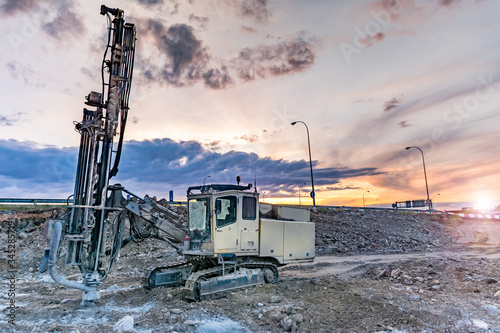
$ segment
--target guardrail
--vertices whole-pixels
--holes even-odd
[[[72,204],[72,200],[64,199],[42,199],[20,198],[0,198],[0,204],[35,204],[33,205],[40,204],[59,204],[64,205],[68,204],[70,205]],[[184,201],[174,201],[172,202],[168,202],[169,204],[174,205],[184,205],[188,204]]]
[[[367,207],[345,206],[323,206],[317,205],[316,208],[320,209],[325,208],[335,210],[344,210],[367,211],[403,211],[408,212],[425,213],[429,213],[429,209],[423,210],[414,209],[400,208],[396,208],[398,209],[388,207],[384,208],[385,207]],[[311,208],[314,206],[308,205],[304,205],[298,206],[300,205],[278,204],[281,205],[286,206],[303,207],[307,207]],[[433,210],[431,213],[433,214],[437,214],[444,213],[441,211]]]
[[[0,198],[0,203],[23,204],[68,204],[68,199],[42,199],[20,198]],[[428,210],[424,210],[408,209],[400,208],[396,209],[392,208],[366,207],[342,206],[315,206],[318,208],[324,208],[340,210],[357,210],[361,211],[366,210],[368,211],[373,210],[385,211],[389,210],[400,211],[407,211],[423,213],[428,213]],[[171,201],[167,202],[172,205],[185,205],[188,203],[185,201]],[[285,206],[298,206],[300,205],[278,204]],[[302,207],[311,207],[313,206],[307,205],[302,205]],[[72,202],[70,199],[69,203],[71,206]]]
[[[15,198],[0,198],[0,203],[23,204],[67,204],[69,200],[65,199],[37,199]],[[71,200],[69,203],[71,204]]]

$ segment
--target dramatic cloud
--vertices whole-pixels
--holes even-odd
[[[155,45],[161,53],[161,59],[141,58],[138,61],[139,68],[142,69],[144,77],[147,81],[157,82],[178,87],[189,86],[199,81],[203,81],[207,87],[215,89],[222,89],[233,82],[227,71],[227,67],[223,66],[219,68],[212,67],[208,64],[211,58],[207,49],[203,44],[194,34],[194,30],[191,26],[184,24],[177,24],[166,28],[162,22],[158,20],[148,19],[135,19],[140,34],[154,41]],[[162,61],[159,65],[157,60]]]
[[[77,153],[77,148],[37,148],[34,143],[25,142],[21,142],[14,140],[0,140],[0,164],[1,162],[0,176],[17,180],[29,180],[35,183],[39,183],[70,182],[74,179]]]
[[[298,37],[272,45],[267,45],[250,48],[245,48],[239,52],[237,57],[229,60],[219,59],[213,59],[209,52],[209,48],[203,44],[203,40],[197,39],[194,28],[185,24],[176,24],[167,28],[161,20],[135,18],[131,21],[136,23],[139,33],[144,40],[152,41],[161,55],[139,56],[137,66],[146,82],[164,84],[179,87],[190,86],[200,81],[204,83],[206,87],[213,89],[224,89],[234,84],[234,75],[245,81],[300,72],[308,69],[314,64],[315,56],[313,49],[314,39]]]
[[[246,48],[240,51],[238,57],[232,61],[233,64],[237,71],[239,78],[245,81],[257,78],[265,78],[268,76],[275,76],[295,73],[309,69],[314,63],[315,57],[312,40],[300,38],[296,38],[291,40],[282,42],[276,45],[269,45],[252,48]]]
[[[168,139],[157,139],[149,141],[129,141],[125,143],[118,176],[114,181],[126,186],[130,184],[140,184],[142,190],[151,192],[158,184],[184,190],[190,186],[197,185],[210,173],[213,183],[234,183],[235,176],[240,175],[245,183],[253,183],[255,173],[259,185],[272,193],[280,191],[295,191],[296,186],[310,178],[309,163],[303,160],[297,161],[276,160],[267,157],[262,158],[255,154],[235,151],[219,153],[205,149],[198,141],[184,141],[178,142]],[[24,143],[13,140],[0,140],[0,160],[2,164],[0,171],[0,178],[15,181],[28,181],[31,186],[58,183],[65,186],[69,193],[74,178],[76,167],[77,148],[38,148],[32,143]],[[329,168],[319,168],[315,165],[315,183],[319,186],[331,186],[338,183],[341,179],[372,175],[377,175],[383,173],[374,168],[351,169],[347,167]]]
[[[225,88],[233,83],[233,80],[228,73],[228,69],[227,66],[222,66],[220,69],[216,68],[212,68],[207,70],[206,72],[202,74],[202,77],[206,86],[213,89],[221,89]]]
[[[203,148],[200,143],[193,141],[186,141],[176,142],[169,139],[157,139],[150,141],[130,141],[126,143],[122,160],[120,179],[127,179],[144,182],[163,182],[175,187],[187,188],[200,182],[207,174],[211,174],[211,181],[215,183],[234,183],[235,176],[240,175],[245,183],[252,183],[256,173],[259,186],[269,191],[288,189],[293,189],[299,184],[310,178],[309,163],[303,160],[299,161],[288,161],[280,159],[263,158],[251,153],[232,151],[225,153],[218,153]],[[329,168],[320,168],[316,165],[314,171],[317,186],[337,184],[341,179],[381,174],[379,170],[372,168],[351,169],[347,167]],[[120,183],[125,184],[125,180]]]
[[[239,14],[244,17],[249,17],[260,23],[266,23],[271,15],[267,7],[267,0],[245,0],[241,2],[239,8]]]

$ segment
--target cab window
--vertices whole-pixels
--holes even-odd
[[[189,199],[188,204],[189,226],[189,235],[192,240],[197,240],[199,239],[204,242],[210,242],[211,238],[210,225],[210,202],[208,198],[199,198],[195,199]]]
[[[254,197],[245,197],[247,196],[243,197],[242,218],[248,220],[255,220],[256,218],[256,198]]]
[[[237,212],[237,198],[234,196],[223,196],[225,197],[220,197],[216,199],[216,223],[217,227],[222,227],[230,224],[236,222]]]

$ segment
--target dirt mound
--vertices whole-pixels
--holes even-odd
[[[409,212],[387,211],[357,211],[321,209],[311,213],[311,219],[316,225],[316,244],[318,254],[346,253],[350,254],[371,253],[396,253],[434,250],[447,247],[455,241],[456,237],[451,230],[448,220],[439,215],[418,214]]]

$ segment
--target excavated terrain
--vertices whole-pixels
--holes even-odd
[[[56,285],[47,273],[39,275],[38,268],[43,254],[42,227],[45,219],[57,216],[63,210],[52,209],[40,211],[0,213],[0,332],[108,332],[119,331],[142,332],[434,332],[500,332],[500,222],[484,220],[475,221],[437,215],[417,214],[388,211],[340,211],[321,209],[311,214],[316,226],[316,259],[314,263],[290,265],[280,268],[280,278],[277,284],[254,287],[230,293],[224,298],[196,303],[186,301],[180,288],[159,288],[149,291],[142,287],[143,277],[154,268],[180,259],[172,248],[158,240],[148,239],[138,243],[133,243],[122,249],[116,271],[103,286],[100,298],[93,307],[80,307],[82,292]],[[79,270],[69,267],[61,267],[61,273],[75,280],[80,278]],[[15,229],[15,251],[9,251],[8,240]],[[9,305],[15,299],[15,321],[11,321]],[[9,262],[14,257],[14,273],[10,273]],[[13,287],[15,291],[14,299],[8,289]],[[12,287],[12,274],[15,282]]]

